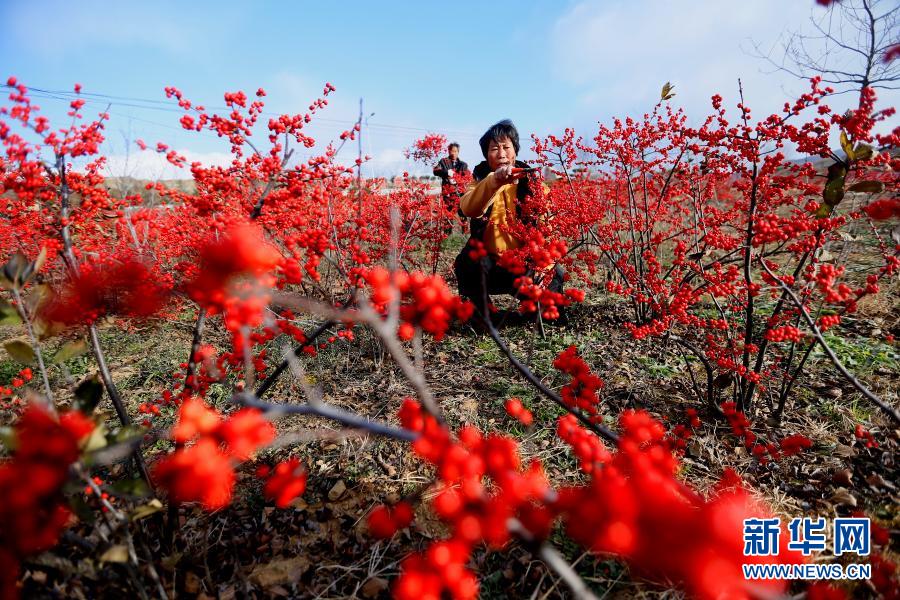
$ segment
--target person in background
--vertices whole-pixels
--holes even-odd
[[[457,179],[466,176],[469,170],[467,163],[459,159],[459,144],[454,142],[448,145],[448,156],[441,159],[433,170],[433,174],[441,178],[442,201],[446,210],[449,214],[458,214],[462,215],[459,211],[459,199],[461,195],[457,185]]]
[[[496,263],[499,255],[507,250],[520,247],[523,243],[508,230],[508,225],[520,218],[522,201],[529,192],[526,163],[516,160],[519,149],[519,135],[513,123],[507,119],[494,124],[480,139],[479,143],[485,159],[473,169],[473,182],[460,200],[460,210],[470,221],[470,239],[455,260],[454,267],[460,295],[472,301],[480,315],[486,315],[488,308],[485,304],[485,294],[518,294],[513,284],[517,276]],[[564,270],[557,264],[548,290],[562,294]],[[480,262],[472,258],[470,252],[478,246],[480,241],[488,255]],[[560,306],[560,317],[553,322],[564,326],[568,321],[564,309]],[[525,274],[534,278],[534,271]],[[516,318],[510,313],[510,322]]]

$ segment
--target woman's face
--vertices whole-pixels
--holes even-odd
[[[510,138],[502,138],[498,141],[492,140],[489,145],[487,155],[487,161],[492,172],[500,167],[506,165],[515,165],[516,152]]]

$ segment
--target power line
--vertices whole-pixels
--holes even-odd
[[[109,108],[114,107],[128,109],[147,110],[178,114],[189,114],[184,109],[172,105],[171,101],[88,92],[75,93],[75,91],[55,90],[26,86],[31,96],[36,99],[53,100],[68,103],[79,98],[89,104],[106,106],[104,112],[115,116],[192,136],[199,135],[206,139],[218,139],[222,137],[208,130],[188,130],[173,123],[164,123],[154,120],[136,116],[129,112],[119,112]],[[446,135],[456,134],[474,136],[471,132],[456,130],[437,130],[389,124],[372,123],[368,118],[364,126],[371,135],[366,137],[370,155],[372,137],[392,137],[408,139],[413,133],[427,132],[442,133]],[[318,137],[320,131],[323,135],[328,133],[327,124],[355,125],[357,120],[332,119],[316,116],[304,128]],[[296,152],[294,156],[300,159],[307,159],[320,155],[313,152]],[[231,112],[231,108],[223,106],[208,106],[204,108]],[[279,112],[261,111],[262,115],[281,116]],[[4,83],[0,85],[8,89],[14,88]],[[371,170],[373,165],[366,163]]]
[[[27,90],[38,97],[48,98],[65,101],[70,101],[79,98],[91,103],[105,103],[134,108],[184,114],[184,109],[173,106],[168,101],[156,99],[150,99],[128,96],[121,96],[91,92],[82,92],[77,94],[73,91],[61,90],[50,90],[26,85]],[[371,122],[367,125],[371,128],[415,132],[432,132],[457,135],[478,136],[479,134],[467,131],[448,129],[430,129],[385,123]],[[350,125],[356,125],[356,120],[335,119],[317,116],[314,121]],[[230,111],[230,107],[222,106],[208,106],[214,110]],[[282,114],[265,110],[260,113],[269,116],[279,116]],[[7,84],[3,84],[7,88],[11,88]]]

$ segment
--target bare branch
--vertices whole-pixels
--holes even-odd
[[[508,519],[507,526],[509,531],[521,539],[526,545],[534,548],[540,557],[566,584],[572,592],[574,598],[581,600],[598,600],[596,595],[590,590],[584,580],[575,572],[573,568],[555,547],[546,542],[540,543],[534,538],[533,534],[529,531],[516,519]]]
[[[255,408],[267,413],[273,417],[285,414],[295,414],[319,416],[333,420],[347,426],[391,438],[406,441],[413,441],[420,437],[417,433],[377,422],[322,402],[317,405],[305,404],[272,403],[260,400],[251,394],[247,393],[239,393],[232,397],[234,401],[244,406]]]

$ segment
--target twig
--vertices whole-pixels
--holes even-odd
[[[285,369],[291,364],[287,355],[278,366],[262,382],[257,388],[254,395],[260,398],[265,395]],[[298,351],[310,344],[330,327],[336,324],[336,320],[327,320],[317,327],[313,332],[304,335],[305,342],[291,349],[291,354],[296,357]]]
[[[555,547],[545,543],[540,547],[539,554],[543,561],[561,577],[570,588],[575,598],[589,600],[597,600],[596,596],[587,586],[585,582],[574,570]]]
[[[71,232],[68,224],[70,207],[69,189],[66,176],[66,166],[64,154],[56,154],[56,166],[60,179],[60,215],[63,225],[61,229],[61,235],[63,243],[63,251],[62,256],[70,274],[77,277],[80,271],[78,263],[74,253]],[[123,426],[131,426],[131,420],[115,385],[105,360],[105,356],[100,345],[98,331],[95,323],[91,323],[88,329],[91,342],[92,352],[97,362],[103,384]],[[136,466],[141,476],[152,490],[153,486],[143,456],[138,445],[133,454]]]
[[[56,410],[46,368],[38,339],[34,332],[30,318],[25,308],[19,289],[14,285],[12,288],[12,293],[20,316],[26,328],[35,355],[37,359],[45,390],[46,396],[46,406],[52,414],[56,414]]]
[[[422,332],[420,327],[416,327],[413,339],[412,341],[415,365],[419,372],[424,372],[424,353],[422,337]]]
[[[714,381],[714,373],[711,364],[707,358],[703,353],[689,342],[675,335],[670,335],[669,338],[692,353],[702,364],[706,373],[707,381],[707,395],[706,402],[711,413],[720,417],[725,415],[716,402],[716,397]],[[693,383],[693,375],[690,367],[685,358],[685,362],[690,374]]]
[[[194,325],[192,343],[186,371],[183,389],[183,393],[187,394],[189,390],[196,390],[197,386],[194,384],[193,379],[195,375],[196,365],[196,356],[201,344],[207,314],[206,309],[200,308]]]
[[[110,373],[100,344],[98,332],[95,324],[90,324],[89,329],[89,335],[94,356],[97,361],[100,375],[104,385],[121,423],[126,427],[130,426],[132,422]],[[153,491],[154,487],[139,445],[135,449],[133,456],[136,466],[141,476]]]
[[[251,394],[245,393],[239,393],[232,397],[234,401],[244,406],[256,408],[273,416],[288,414],[313,415],[330,419],[351,427],[367,431],[379,435],[405,441],[415,441],[419,437],[416,432],[383,424],[333,406],[323,402],[317,405],[307,404],[302,405],[282,403],[272,403],[260,400]]]
[[[484,320],[490,336],[501,350],[508,358],[511,364],[534,386],[544,395],[565,410],[576,417],[583,425],[599,436],[614,444],[618,443],[619,435],[604,426],[596,424],[580,411],[566,404],[560,396],[550,389],[525,365],[515,357],[492,323],[489,316],[485,316]]]
[[[529,531],[516,519],[509,519],[506,524],[509,530],[523,541],[527,546],[536,547],[537,553],[540,557],[570,588],[575,598],[587,600],[597,600],[597,598],[587,586],[585,582],[574,570],[565,558],[551,545],[545,542],[539,543]]]
[[[550,389],[525,365],[514,356],[505,342],[500,336],[490,317],[489,310],[488,314],[482,315],[482,319],[492,339],[508,358],[511,364],[534,386],[543,394],[562,408],[574,416],[586,427],[599,436],[614,444],[618,443],[619,439],[618,435],[604,426],[596,424],[581,412],[565,403],[561,397]],[[481,275],[482,280],[483,306],[488,307],[488,300],[486,274],[483,262],[482,264]]]

